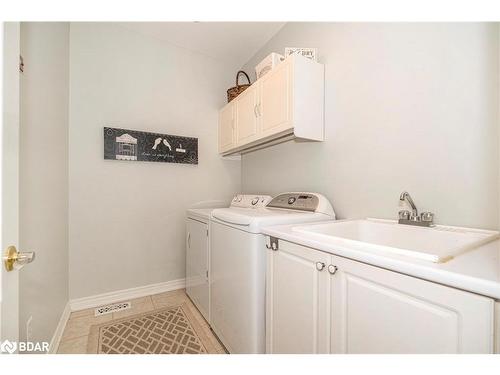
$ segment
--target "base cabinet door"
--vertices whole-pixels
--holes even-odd
[[[488,298],[361,263],[332,255],[332,265],[337,266],[337,272],[331,276],[331,353],[493,353],[493,335],[494,301]]]
[[[187,219],[186,269],[186,292],[207,321],[209,320],[209,294],[208,271],[208,224],[192,219]]]
[[[266,304],[266,353],[329,353],[329,309],[330,305],[329,278],[327,266],[331,256],[325,253],[313,250],[283,241],[279,241],[279,250],[268,249],[267,257]]]

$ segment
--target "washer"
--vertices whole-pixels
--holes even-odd
[[[282,193],[263,206],[253,209],[252,202],[233,202],[229,208],[216,209],[212,211],[211,218],[210,241],[210,316],[212,328],[230,353],[265,353],[265,283],[266,261],[265,236],[261,234],[261,228],[273,225],[311,222],[335,219],[335,213],[329,201],[321,194],[313,193]]]

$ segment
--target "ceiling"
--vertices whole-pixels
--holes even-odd
[[[209,56],[215,59],[220,60],[239,68],[244,64],[274,35],[284,26],[284,22],[127,22],[119,24],[129,29],[164,41],[177,46]]]

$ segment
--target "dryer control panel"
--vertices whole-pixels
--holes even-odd
[[[272,199],[272,197],[267,195],[262,195],[242,194],[238,194],[232,199],[231,203],[231,207],[254,208],[260,208],[266,206]]]

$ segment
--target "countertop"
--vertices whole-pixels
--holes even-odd
[[[409,257],[378,252],[357,250],[351,249],[345,246],[334,245],[328,242],[328,238],[321,237],[305,233],[296,232],[292,229],[298,225],[297,224],[266,227],[261,230],[263,234],[333,254],[412,276],[450,286],[500,300],[500,240],[496,240],[485,245],[475,248],[444,263],[434,263],[429,261],[414,259]],[[320,222],[324,224],[328,222]]]

